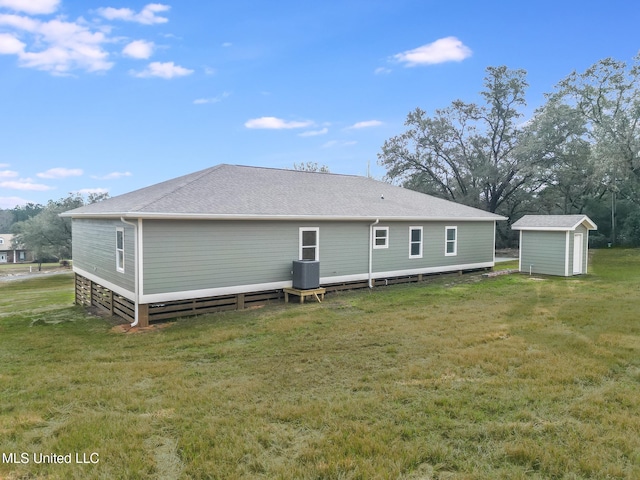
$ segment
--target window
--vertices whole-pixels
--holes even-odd
[[[410,232],[409,253],[409,258],[422,258],[422,239],[423,227],[409,227]]]
[[[299,231],[299,260],[319,260],[319,227],[309,228],[301,227]]]
[[[383,249],[388,248],[389,232],[389,227],[374,227],[373,244],[373,249]]]
[[[116,268],[118,272],[124,273],[125,269],[124,256],[124,229],[119,227],[116,230]]]
[[[0,244],[4,244],[4,238],[1,238],[0,236]]]
[[[457,226],[449,226],[445,228],[445,256],[453,256],[457,255]]]

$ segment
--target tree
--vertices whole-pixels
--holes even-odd
[[[12,209],[14,220],[13,218],[14,223],[24,221],[35,216],[39,213],[44,209],[43,205],[31,203],[27,203],[26,205],[21,206],[17,206]]]
[[[617,199],[621,196],[640,204],[640,54],[635,57],[632,65],[609,58],[601,60],[582,73],[573,72],[558,84],[556,92],[549,97],[553,102],[571,104],[580,112],[587,126],[585,135],[591,143],[597,162],[598,173],[604,185],[608,188],[611,202],[611,242],[616,242]]]
[[[534,183],[538,185],[531,193],[536,201],[530,207],[533,212],[561,214],[582,213],[586,206],[593,198],[600,198],[606,193],[593,152],[593,148],[586,135],[587,128],[584,118],[576,108],[551,100],[537,110],[534,116],[525,126],[520,148],[525,157],[532,158],[539,167]]]
[[[78,194],[72,194],[57,201],[52,200],[36,215],[13,225],[14,242],[33,252],[34,257],[39,264],[48,259],[55,259],[60,260],[71,257],[71,220],[67,218],[61,218],[58,214],[85,205],[85,198]],[[93,203],[107,198],[107,194],[91,194],[86,203]]]
[[[326,173],[330,173],[329,167],[325,165],[319,165],[315,162],[302,162],[300,163],[294,163],[293,170],[300,171],[315,172]]]
[[[418,108],[409,114],[405,123],[409,128],[406,132],[385,142],[379,155],[379,163],[387,168],[387,178],[400,183],[407,187],[490,211],[497,212],[533,178],[537,167],[536,161],[545,159],[539,156],[528,156],[518,146],[523,133],[520,120],[522,116],[521,109],[525,106],[526,74],[525,70],[512,70],[502,66],[487,68],[482,95],[485,104],[481,105],[456,100],[448,108],[436,110],[434,117],[428,117],[425,111]]]

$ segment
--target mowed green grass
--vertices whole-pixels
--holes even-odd
[[[98,464],[0,464],[0,478],[104,478],[425,479],[640,478],[640,250],[594,251],[590,275],[576,278],[529,277],[517,274],[486,279],[477,275],[443,276],[431,282],[328,295],[324,304],[277,304],[253,310],[183,319],[168,327],[137,334],[113,333],[111,321],[89,316],[74,305],[71,275],[0,284],[0,452],[99,454]]]

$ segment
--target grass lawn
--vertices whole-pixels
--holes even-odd
[[[168,327],[137,334],[113,333],[113,322],[89,316],[73,305],[72,276],[60,275],[0,284],[0,461],[0,478],[129,479],[213,478],[452,479],[640,478],[640,250],[603,250],[594,252],[590,275],[570,279],[506,274],[493,278],[445,276],[431,282],[328,295],[324,304],[278,304],[258,309],[183,319]],[[71,463],[35,463],[40,454],[70,455]],[[10,463],[10,452],[18,462],[24,452],[30,463]]]

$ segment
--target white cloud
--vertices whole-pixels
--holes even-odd
[[[148,59],[152,54],[155,47],[154,43],[150,41],[140,40],[135,40],[126,45],[122,50],[122,54],[129,57],[139,59]]]
[[[375,69],[374,74],[378,75],[389,74],[393,71],[392,70],[388,68],[384,67],[379,67]]]
[[[114,7],[99,8],[98,13],[105,18],[111,20],[118,20],[134,22],[147,25],[164,23],[168,22],[168,18],[157,15],[160,13],[168,11],[171,7],[168,5],[154,3],[148,4],[138,13],[128,8],[112,8]]]
[[[310,137],[323,135],[327,134],[329,130],[325,127],[320,130],[313,130],[300,133],[298,136],[303,137]]]
[[[375,127],[383,125],[383,122],[376,120],[367,120],[369,121],[364,121],[358,122],[351,126],[346,129],[361,129]]]
[[[70,177],[75,176],[82,176],[84,172],[82,169],[55,168],[53,168],[44,172],[36,174],[39,178],[50,179],[58,179]]]
[[[304,128],[312,126],[314,122],[308,121],[288,121],[274,117],[259,117],[261,118],[251,119],[244,123],[244,127],[251,129],[289,129]]]
[[[199,105],[206,104],[213,104],[218,103],[227,98],[231,95],[229,92],[223,92],[222,94],[215,97],[204,98],[200,98],[193,101],[193,104]]]
[[[128,171],[124,172],[113,172],[103,176],[92,176],[91,178],[103,180],[112,180],[119,179],[124,177],[128,177],[132,176],[132,173]]]
[[[5,171],[0,171],[0,178],[14,178],[19,176],[18,172],[9,170],[3,170]]]
[[[343,141],[331,140],[322,145],[322,148],[347,147],[357,145],[357,141]]]
[[[227,48],[232,46],[233,44],[230,42],[224,42],[222,45],[222,47]]]
[[[0,208],[5,209],[11,209],[19,205],[25,205],[31,202],[30,201],[19,197],[0,197]]]
[[[453,61],[461,61],[471,56],[472,52],[470,48],[465,45],[455,37],[451,36],[436,40],[432,43],[421,46],[415,49],[396,54],[392,58],[408,67],[412,67],[422,65],[430,65]]]
[[[151,62],[145,70],[138,72],[131,71],[132,75],[139,78],[158,77],[166,79],[170,79],[176,77],[186,76],[191,74],[195,71],[177,65],[173,62]]]
[[[0,181],[0,187],[5,188],[18,190],[33,191],[46,191],[54,188],[46,185],[34,183],[33,180],[28,178],[29,179],[22,179],[15,181]]]
[[[2,35],[0,53],[17,54],[21,66],[48,71],[54,74],[65,75],[75,69],[82,69],[92,72],[109,70],[113,65],[108,59],[109,54],[103,47],[109,40],[103,32],[93,31],[81,24],[56,19],[45,22],[22,16],[9,14],[0,14],[0,26],[9,27],[31,35],[31,45],[41,49],[37,51],[28,50],[26,45],[13,35],[6,33]]]
[[[0,33],[0,54],[14,54],[19,55],[24,52],[26,45],[15,37],[14,35],[6,33]]]
[[[0,7],[5,7],[12,10],[23,12],[29,14],[49,14],[55,12],[59,6],[60,0],[0,0]]]

